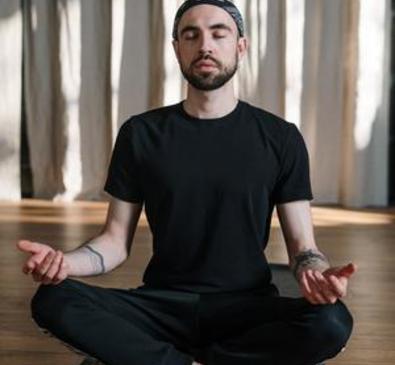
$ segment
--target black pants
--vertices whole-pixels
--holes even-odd
[[[40,285],[31,302],[32,318],[41,329],[45,329],[63,342],[110,365],[190,365],[194,359],[206,365],[272,365],[276,364],[311,365],[336,356],[345,345],[351,333],[353,321],[351,314],[339,299],[336,304],[312,305],[303,298],[287,298],[262,290],[214,294],[210,293],[201,294],[189,292],[143,287],[124,289],[99,287],[68,278],[58,285]]]

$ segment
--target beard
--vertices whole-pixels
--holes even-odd
[[[201,57],[192,63],[191,64],[188,69],[181,66],[181,71],[185,79],[194,87],[199,90],[208,91],[214,90],[220,88],[232,78],[237,71],[239,62],[238,57],[237,51],[235,57],[233,64],[228,66],[224,66],[220,63],[209,56]],[[213,71],[205,72],[194,72],[194,64],[202,60],[206,60],[208,59],[215,63],[220,72],[214,73]]]

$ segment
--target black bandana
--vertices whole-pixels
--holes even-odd
[[[189,9],[194,6],[206,4],[217,6],[228,12],[235,22],[237,26],[240,37],[244,36],[244,28],[242,16],[237,8],[231,1],[227,0],[186,0],[179,8],[176,14],[173,26],[173,39],[177,40],[177,35],[178,25],[181,18],[184,13]]]

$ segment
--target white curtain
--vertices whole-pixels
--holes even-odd
[[[120,124],[129,116],[154,107],[174,103],[185,97],[186,84],[181,75],[171,44],[171,29],[176,9],[183,0],[22,0],[0,0],[0,39],[1,43],[0,94],[0,199],[20,199],[20,145],[22,32],[24,36],[25,96],[28,139],[35,197],[55,200],[106,199],[102,189],[114,140]],[[388,128],[390,29],[390,0],[234,0],[244,16],[250,48],[235,80],[238,97],[281,116],[297,125],[304,136],[309,150],[312,182],[316,204],[329,203],[349,207],[386,206],[388,193]]]
[[[80,199],[99,200],[106,198],[103,189],[112,147],[120,124],[131,114],[144,111],[148,105],[149,69],[148,60],[148,8],[146,2],[125,0],[60,0],[56,1],[40,0],[25,1],[25,18],[26,60],[25,65],[26,83],[27,125],[34,190],[34,197],[64,201]]]

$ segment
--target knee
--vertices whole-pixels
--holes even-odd
[[[30,302],[31,315],[34,321],[41,327],[48,328],[56,317],[60,310],[64,301],[64,295],[61,295],[64,291],[65,282],[64,281],[57,285],[47,285],[41,284],[37,289]]]
[[[351,334],[353,326],[353,317],[343,302],[339,300],[335,303],[317,307],[319,308],[315,330],[316,339],[319,339],[320,343],[326,344],[326,348],[332,350],[334,356],[344,348]]]

